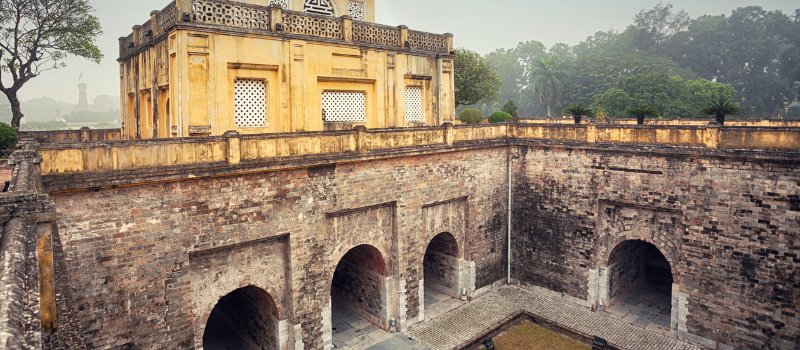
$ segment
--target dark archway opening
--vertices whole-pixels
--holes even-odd
[[[608,290],[609,312],[629,322],[639,326],[656,330],[669,332],[670,328],[672,300],[671,299],[673,279],[670,263],[657,247],[650,243],[638,240],[627,240],[616,246],[609,257],[608,268]]]
[[[428,245],[423,260],[425,318],[434,318],[460,304],[458,299],[460,295],[459,284],[459,272],[458,243],[453,235],[445,232],[434,237]]]
[[[331,315],[333,342],[335,346],[340,347],[358,335],[367,332],[369,328],[386,328],[388,321],[385,316],[386,304],[385,286],[386,282],[386,266],[382,255],[378,249],[369,245],[360,245],[350,250],[339,262],[334,273],[331,286]]]
[[[203,346],[205,350],[244,349],[279,349],[278,328],[278,313],[276,304],[269,293],[258,287],[248,286],[236,290],[221,298],[215,306],[208,319],[203,337]]]

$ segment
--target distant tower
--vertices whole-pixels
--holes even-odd
[[[75,111],[85,111],[89,110],[87,94],[87,84],[82,81],[82,73],[79,79],[78,89],[79,91],[79,99],[78,104]]]

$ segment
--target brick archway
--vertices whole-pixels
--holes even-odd
[[[278,349],[282,342],[280,338],[280,324],[279,309],[272,296],[265,289],[250,285],[235,290],[220,298],[209,313],[204,318],[202,329],[202,344],[204,349],[213,349],[235,347],[256,347],[264,349]]]

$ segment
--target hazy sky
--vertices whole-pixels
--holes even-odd
[[[376,22],[391,25],[405,24],[413,29],[440,33],[449,32],[455,34],[455,45],[486,53],[498,48],[510,48],[522,41],[537,40],[548,46],[558,42],[575,44],[597,31],[612,29],[623,29],[632,22],[633,16],[644,8],[653,8],[659,0],[498,0],[484,1],[462,0],[376,0]],[[99,94],[119,95],[118,37],[130,34],[132,26],[146,21],[151,10],[164,8],[168,0],[90,0],[101,22],[104,34],[98,38],[98,44],[105,56],[100,66],[84,60],[70,59],[66,68],[47,72],[28,83],[20,93],[24,100],[45,96],[72,103],[77,103],[77,84],[80,74],[89,86],[89,101]],[[673,0],[674,7],[688,11],[693,18],[706,14],[730,14],[731,10],[739,6],[758,5],[770,10],[781,10],[791,14],[800,4],[795,0]]]

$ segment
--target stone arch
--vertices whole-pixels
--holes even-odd
[[[597,256],[598,256],[597,266],[606,266],[615,248],[624,242],[629,241],[641,241],[653,245],[662,254],[669,264],[672,276],[675,283],[680,279],[681,275],[678,268],[680,261],[680,257],[677,246],[672,240],[667,237],[661,235],[657,235],[652,238],[641,235],[622,235],[614,238],[603,246],[599,248]]]
[[[237,289],[220,298],[209,313],[205,316],[201,331],[203,348],[207,350],[228,348],[232,347],[241,348],[278,349],[281,343],[280,334],[280,318],[279,309],[271,294],[264,289],[251,285]]]
[[[196,324],[196,328],[199,334],[202,335],[205,331],[206,326],[213,310],[218,304],[221,299],[237,290],[241,290],[245,288],[256,288],[262,290],[268,294],[275,306],[276,316],[279,320],[284,320],[288,319],[287,309],[280,303],[275,301],[274,296],[278,296],[278,291],[273,288],[262,286],[258,284],[241,283],[239,288],[224,295],[219,296],[216,301],[210,300],[200,308],[199,317]],[[198,340],[203,340],[201,336]]]
[[[329,288],[333,314],[338,310],[345,310],[370,322],[384,329],[389,329],[389,304],[390,298],[389,291],[391,279],[388,275],[389,269],[383,254],[377,247],[367,244],[362,244],[352,248],[341,256],[330,279]],[[336,315],[331,316],[336,319]]]
[[[428,242],[423,258],[423,287],[429,292],[434,291],[455,298],[459,298],[461,293],[460,272],[459,246],[455,236],[448,232],[444,232],[437,235]]]

